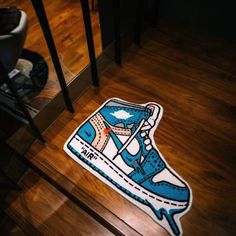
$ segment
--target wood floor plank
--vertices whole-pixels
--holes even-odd
[[[232,67],[231,57],[224,56],[225,64],[223,70],[216,66],[217,59],[210,60],[200,55],[203,49],[193,50],[197,41],[187,40],[186,50],[170,41],[174,34],[166,32],[159,38],[160,33],[155,31],[150,33],[140,49],[133,45],[126,53],[122,68],[114,65],[101,77],[101,89],[89,88],[80,99],[75,102],[75,115],[64,112],[50,128],[45,132],[46,144],[42,144],[36,141],[25,155],[29,160],[52,177],[56,174],[70,183],[70,189],[65,183],[64,188],[76,194],[75,189],[79,189],[89,196],[141,234],[146,235],[168,235],[164,230],[142,211],[107,186],[76,163],[64,153],[63,146],[70,134],[93,112],[108,98],[115,97],[137,103],[145,103],[149,101],[159,102],[164,107],[164,115],[155,134],[155,138],[157,145],[169,164],[188,182],[193,191],[193,206],[189,213],[182,218],[184,235],[231,235],[235,234],[236,216],[236,192],[235,188],[236,182],[235,174],[236,162],[235,156],[236,146],[236,92],[235,79],[236,75]],[[197,45],[211,52],[211,44],[201,42]],[[178,35],[178,30],[174,36],[181,39],[184,45],[184,37]],[[219,59],[220,64],[224,59]],[[217,57],[216,51],[213,56]],[[219,53],[218,57],[224,55]]]
[[[193,27],[186,26],[175,24],[168,24],[168,22],[162,21],[159,28],[158,32],[156,32],[160,41],[173,47],[181,49],[184,52],[190,53],[191,55],[196,57],[210,64],[215,67],[220,69],[225,72],[235,74],[236,47],[235,43],[226,41],[222,38],[217,38],[208,34],[203,32],[199,33],[198,29]]]
[[[23,188],[23,192],[14,196],[8,197],[8,201],[10,202],[10,206],[6,209],[6,213],[19,225],[26,231],[28,235],[113,235],[113,234],[73,203],[44,180],[31,171],[29,171],[20,183]]]
[[[16,235],[17,236],[26,236],[26,235],[18,225],[8,216],[3,212],[3,214],[1,211],[0,220],[0,229],[1,235],[12,236]]]

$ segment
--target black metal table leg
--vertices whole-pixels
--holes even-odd
[[[61,88],[65,103],[67,108],[70,112],[74,112],[74,110],[72,104],[67,88],[63,73],[59,59],[55,45],[50,28],[48,22],[46,14],[42,0],[31,0],[32,3],[37,16],[45,37],[50,54],[56,71]]]
[[[92,79],[94,86],[98,87],[99,86],[99,82],[97,69],[96,58],[95,53],[93,36],[91,22],[89,5],[88,0],[81,0],[81,4],[82,8],[83,17],[85,29],[87,42],[90,60],[90,64],[91,68]]]
[[[28,121],[31,128],[39,140],[43,142],[44,143],[45,141],[41,133],[35,124],[31,116],[24,103],[21,99],[13,83],[9,77],[2,63],[0,61],[0,72],[3,79],[5,83],[6,83],[12,94],[15,98],[27,121]]]
[[[121,37],[120,20],[120,0],[113,0],[114,6],[114,40],[114,50],[115,62],[120,65],[121,65],[122,61],[121,56]]]
[[[134,32],[134,43],[138,45],[140,45],[141,41],[141,36],[143,24],[144,5],[144,0],[139,0],[137,1],[136,10],[136,16]]]

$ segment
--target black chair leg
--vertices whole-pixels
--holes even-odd
[[[93,36],[91,22],[90,13],[89,4],[88,0],[81,0],[81,2],[83,17],[84,23],[86,36],[88,49],[89,53],[91,70],[93,85],[97,87],[99,86],[99,81],[97,67],[96,58],[95,53]]]
[[[65,103],[66,106],[69,111],[73,113],[74,111],[73,106],[71,100],[69,96],[69,92],[68,92],[65,80],[61,66],[57,52],[54,41],[52,35],[49,25],[44,7],[42,0],[31,0],[32,3],[37,16],[45,37],[47,44],[57,75],[61,88]]]

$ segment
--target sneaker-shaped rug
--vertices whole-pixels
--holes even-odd
[[[188,184],[169,166],[156,146],[153,136],[155,131],[162,116],[163,110],[161,106],[156,103],[152,102],[144,104],[136,104],[127,102],[117,98],[112,98],[107,101],[79,126],[64,145],[64,149],[69,156],[97,177],[143,210],[172,235],[181,235],[182,231],[180,219],[191,207],[192,197],[191,190]]]

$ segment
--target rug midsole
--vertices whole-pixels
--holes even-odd
[[[152,204],[158,208],[164,208],[168,210],[174,209],[180,209],[187,208],[188,202],[180,202],[167,199],[156,195],[139,185],[130,178],[120,169],[108,158],[98,151],[92,146],[87,143],[81,138],[77,135],[73,135],[75,136],[70,140],[66,146],[77,158],[81,160],[85,163],[91,168],[99,173],[101,177],[100,179],[105,178],[118,188],[127,194],[135,200],[147,205],[147,201]]]

